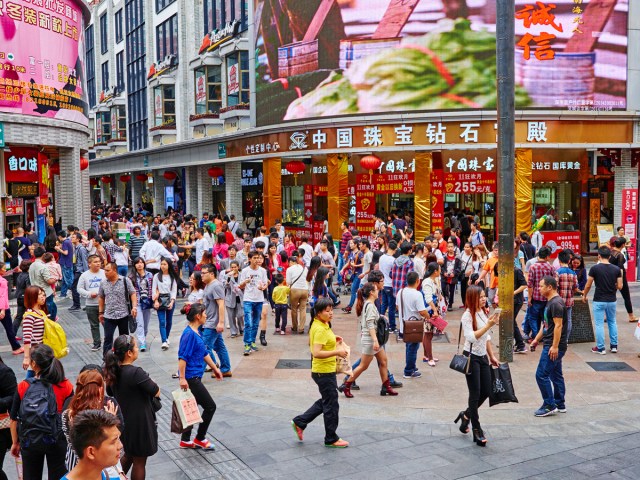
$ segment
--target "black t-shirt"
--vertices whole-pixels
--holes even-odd
[[[514,269],[514,290],[516,290],[522,286],[527,286],[527,282],[525,278],[524,274],[521,269]],[[516,305],[520,304],[521,306],[524,302],[524,295],[522,291],[514,296],[514,304]]]
[[[590,268],[588,275],[594,279],[595,287],[594,302],[616,302],[617,280],[621,275],[621,269],[615,265],[603,263],[599,263]]]
[[[613,250],[609,259],[610,264],[617,266],[624,272],[625,271],[624,267],[626,260],[625,256],[620,252],[613,252]]]
[[[559,351],[567,351],[567,328],[568,326],[567,311],[565,304],[561,297],[557,295],[547,302],[544,313],[543,336],[543,346],[552,346],[553,342],[555,325],[554,318],[562,318],[562,333],[559,345]]]

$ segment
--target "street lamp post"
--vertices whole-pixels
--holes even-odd
[[[497,181],[498,201],[498,231],[499,253],[498,269],[499,273],[499,305],[502,309],[501,320],[499,326],[499,354],[501,363],[513,361],[513,334],[514,330],[513,313],[514,269],[514,199],[515,111],[514,59],[515,37],[515,8],[513,0],[497,0],[496,46],[497,56],[497,84],[498,100],[497,104],[498,126],[498,143],[499,173]]]

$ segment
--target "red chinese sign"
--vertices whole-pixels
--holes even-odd
[[[578,254],[581,248],[580,243],[580,232],[568,232],[542,231],[543,239],[543,243],[550,248],[552,252],[551,256],[552,260],[556,258],[560,251],[564,249],[570,249]]]
[[[24,215],[24,200],[21,198],[14,198],[10,200],[8,198],[5,205],[6,207],[6,216],[17,215]]]
[[[431,227],[432,233],[436,228],[444,229],[444,173],[442,169],[434,169],[431,174]]]
[[[36,149],[15,147],[11,147],[11,150],[4,153],[5,167],[5,178],[6,182],[10,182],[33,183],[38,182],[39,178],[38,152]]]
[[[556,18],[552,11],[556,8],[556,4],[537,1],[535,5],[525,5],[522,9],[517,11],[515,15],[516,20],[521,20],[524,27],[528,30],[533,26],[551,27],[558,32],[563,32],[563,25],[556,23]],[[545,30],[541,30],[538,34],[533,34],[527,31],[516,45],[524,48],[523,57],[528,61],[531,56],[532,43],[533,41],[534,56],[539,60],[553,60],[555,57],[555,52],[551,46],[551,42],[556,39],[556,35]]]
[[[313,196],[325,197],[328,196],[328,185],[313,185]]]
[[[304,209],[305,229],[311,229],[312,224],[313,210],[313,185],[304,185]]]
[[[376,185],[370,182],[369,174],[357,174],[356,197],[356,228],[362,236],[368,237],[370,233],[374,228],[375,224],[376,202],[375,203]]]
[[[376,194],[402,193],[414,193],[414,173],[393,173],[391,174],[380,174],[374,175],[374,182],[376,186]]]
[[[636,281],[636,260],[637,238],[638,199],[638,189],[622,189],[622,225],[625,231],[625,237],[629,239],[630,244],[627,248],[628,259],[626,273],[628,281]]]
[[[480,172],[476,173],[444,173],[444,189],[445,193],[453,193],[457,194],[464,193],[497,193],[497,174],[494,172]]]
[[[38,157],[40,167],[39,190],[40,205],[43,207],[47,207],[50,205],[49,194],[52,188],[52,179],[50,175],[49,160],[47,156],[39,152]]]

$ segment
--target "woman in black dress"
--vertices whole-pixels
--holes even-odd
[[[5,426],[9,424],[9,413],[15,393],[17,389],[17,384],[16,377],[12,369],[6,365],[0,357],[0,480],[7,480],[7,475],[3,472],[2,467],[6,453],[11,447],[12,443],[11,430]]]
[[[154,455],[158,448],[158,436],[155,404],[154,397],[160,397],[160,390],[157,384],[151,380],[147,373],[141,368],[133,365],[139,354],[139,346],[137,341],[132,335],[121,335],[115,340],[113,350],[106,353],[104,370],[108,394],[114,396],[119,404],[124,418],[125,426],[121,439],[124,447],[124,455],[120,461],[125,474],[132,468],[130,480],[145,480],[146,466],[147,457]]]

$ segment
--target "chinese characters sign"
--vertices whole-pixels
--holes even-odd
[[[551,258],[555,259],[562,249],[570,249],[576,252],[581,252],[580,241],[580,231],[569,232],[543,231],[543,244],[550,247],[552,252]]]
[[[628,257],[626,274],[628,281],[636,281],[636,261],[637,239],[638,200],[638,189],[622,189],[622,223],[625,233],[625,237],[630,240],[630,244],[627,248]]]
[[[556,38],[556,34],[552,31],[563,33],[563,25],[556,23],[556,17],[553,12],[556,8],[556,4],[537,1],[534,5],[529,4],[516,12],[516,20],[521,21],[527,31],[517,43],[519,47],[523,48],[523,56],[528,61],[531,57],[532,42],[534,45],[534,55],[539,60],[553,60],[555,57],[555,52],[551,44]],[[542,25],[544,29],[536,35],[528,32],[532,25]]]
[[[36,149],[12,147],[11,150],[4,153],[5,175],[6,182],[38,182],[39,178],[38,153]]]
[[[88,125],[84,64],[84,23],[82,7],[74,0],[0,0],[0,19],[3,38],[0,44],[0,111],[68,120]]]
[[[21,198],[13,198],[11,199],[7,199],[5,204],[6,210],[6,216],[15,215],[24,215],[24,200]]]

